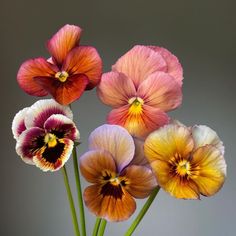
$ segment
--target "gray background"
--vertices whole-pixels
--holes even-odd
[[[236,86],[235,75],[235,50],[236,32],[235,1],[226,0],[222,1],[200,0],[157,1],[153,0],[141,1],[123,0],[75,1],[23,0],[19,1],[3,0],[1,4],[0,26],[1,72],[1,154],[0,177],[0,236],[73,236],[73,231],[67,199],[64,187],[61,172],[51,173],[43,173],[38,169],[23,163],[14,151],[15,145],[10,129],[12,119],[16,112],[24,107],[31,105],[37,98],[31,97],[19,89],[16,80],[16,73],[21,63],[26,59],[41,56],[48,56],[44,44],[61,26],[67,23],[80,25],[84,30],[81,43],[96,46],[104,61],[104,71],[108,71],[116,59],[136,44],[149,44],[164,46],[177,55],[184,67],[184,99],[181,108],[169,114],[188,125],[197,124],[206,124],[216,130],[226,146],[226,152],[225,156],[228,166],[228,178],[222,190],[212,198],[204,198],[200,201],[187,201],[174,199],[163,191],[160,192],[152,207],[134,234],[138,236],[166,235],[187,236],[231,236],[235,235],[236,204],[236,190],[235,113]],[[106,107],[97,99],[95,91],[86,93],[73,107],[76,121],[81,133],[83,143],[80,147],[80,154],[86,150],[88,134],[96,127],[105,122],[105,117],[110,108]],[[116,224],[108,224],[106,235],[122,236],[133,218],[128,221]],[[95,219],[90,213],[86,213],[88,220],[88,226],[90,233]],[[73,177],[72,160],[68,161],[70,177]],[[143,202],[139,200],[139,208]]]

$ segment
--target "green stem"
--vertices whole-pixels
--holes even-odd
[[[85,218],[84,209],[82,193],[80,180],[80,176],[79,172],[77,156],[76,150],[76,146],[74,144],[73,153],[73,159],[74,171],[76,183],[77,191],[78,202],[79,206],[80,214],[80,220],[81,226],[82,236],[86,236],[86,229]]]
[[[62,169],[63,176],[66,189],[68,197],[68,199],[70,206],[72,218],[75,234],[76,236],[80,236],[80,234],[78,222],[75,208],[73,199],[70,187],[67,173],[65,165],[64,166]]]
[[[97,236],[97,235],[101,221],[101,218],[97,218],[95,223],[93,231],[92,236]]]
[[[99,233],[98,231],[98,236],[103,236],[104,234],[107,222],[105,219],[102,219],[100,224]]]
[[[155,188],[151,194],[141,210],[129,228],[125,234],[125,236],[131,236],[134,231],[144,216],[146,212],[147,212],[153,201],[158,193],[160,189],[159,185],[157,188]]]

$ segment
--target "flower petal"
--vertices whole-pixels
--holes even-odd
[[[51,115],[56,114],[61,114],[68,117],[68,118],[72,120],[73,118],[73,114],[71,110],[68,106],[62,106],[52,99],[43,99],[45,100],[40,100],[35,103],[29,108],[25,117],[25,124],[27,128],[34,127],[38,127],[43,128],[45,122]]]
[[[102,189],[101,186],[97,185],[93,185],[88,187],[87,187],[84,192],[84,197],[85,203],[89,210],[97,216],[106,219],[106,220],[116,222],[126,220],[133,214],[136,208],[136,204],[132,196],[127,192],[123,190],[121,197],[117,198],[117,197],[112,195],[113,191],[109,191],[105,194],[101,194]]]
[[[30,95],[37,96],[46,96],[48,93],[43,87],[34,80],[34,77],[41,76],[54,76],[54,75],[58,69],[56,67],[49,63],[43,58],[35,58],[37,59],[32,59],[28,60],[21,65],[17,74],[17,80],[19,85],[24,91]]]
[[[174,80],[174,78],[166,73],[162,72],[157,72],[152,74],[149,77],[141,83],[139,87],[137,92],[137,96],[142,98],[147,105],[159,108],[164,111],[168,111],[172,110],[176,108],[181,104],[182,100],[182,93],[181,88],[178,83]]]
[[[208,145],[212,145],[221,150],[221,151],[224,156],[224,148],[223,143],[220,139],[215,131],[208,127],[204,125],[197,125],[192,127],[192,134],[194,141],[195,146],[193,147],[196,149],[203,146]]]
[[[134,158],[133,159],[130,163],[130,165],[147,165],[149,164],[147,159],[146,158],[144,154],[144,141],[140,139],[136,138],[134,138],[135,150]]]
[[[122,171],[121,176],[124,176],[126,179],[127,185],[123,186],[133,197],[138,198],[145,198],[150,195],[152,191],[157,185],[157,183],[155,177],[152,172],[150,168],[143,166],[134,165],[130,165]]]
[[[115,125],[102,125],[94,130],[90,135],[89,140],[89,148],[92,149],[100,149],[105,150],[111,153],[117,165],[118,172],[120,172],[124,167],[128,165],[133,158],[134,154],[134,150],[135,148],[133,139],[125,129],[119,126]]]
[[[51,171],[53,172],[58,170],[62,167],[63,167],[69,158],[72,152],[74,144],[72,140],[65,138],[57,140],[57,144],[53,147],[45,147],[45,146],[39,150],[33,158],[34,164],[38,167],[43,171]]]
[[[71,50],[69,54],[68,54],[62,67],[62,70],[67,71],[70,75],[81,74],[85,74],[89,81],[89,83],[87,86],[87,89],[91,89],[96,86],[100,82],[102,71],[102,61],[97,51],[94,47],[88,46],[80,46]]]
[[[27,112],[28,110],[28,108],[29,107],[25,108],[19,111],[15,116],[12,123],[12,132],[15,139],[17,140],[21,133],[25,130],[26,130],[25,122],[24,120]]]
[[[130,134],[134,136],[139,138],[143,138],[147,136],[149,133],[158,128],[168,123],[169,119],[166,113],[165,113],[158,108],[155,108],[144,104],[142,108],[142,112],[139,114],[137,114],[130,112],[129,113],[130,105],[126,105],[116,109],[112,110],[108,115],[107,120],[109,124],[114,124],[122,126],[128,130]]]
[[[206,196],[211,196],[218,192],[223,185],[226,175],[226,164],[223,156],[221,151],[214,146],[210,145],[206,145],[206,146],[198,148],[193,154],[193,157],[191,161],[191,167],[193,175],[192,174],[191,178],[197,185],[201,193],[202,194]]]
[[[177,57],[171,53],[171,52],[164,48],[155,46],[148,46],[156,52],[160,53],[162,57],[163,57],[167,65],[167,69],[166,73],[167,73],[174,77],[181,87],[182,84],[183,76],[183,70],[181,65]]]
[[[49,77],[38,77],[34,79],[49,93],[50,93],[57,102],[63,105],[68,105],[76,100],[80,98],[80,97],[83,93],[88,83],[88,80],[86,76],[82,74],[76,74],[78,75],[69,76],[65,82],[61,82],[53,78]]]
[[[146,156],[150,163],[157,160],[168,161],[177,154],[181,156],[181,158],[186,159],[190,156],[189,155],[193,149],[194,143],[191,134],[190,130],[184,126],[180,126],[176,124],[169,124],[153,132],[149,135],[145,141],[144,146],[144,152]]]
[[[108,151],[102,150],[93,150],[89,151],[84,154],[79,158],[80,168],[82,174],[86,180],[92,183],[99,183],[104,179],[102,179],[104,171],[105,172],[109,172],[116,173],[116,165],[114,160],[112,156]]]
[[[136,90],[132,80],[127,77],[122,73],[114,72],[109,72],[102,75],[102,78],[97,90],[98,94],[99,97],[104,104],[109,105],[113,107],[119,107],[123,105],[128,104],[129,99],[132,97],[136,96]]]
[[[137,88],[142,81],[146,79],[149,75],[157,71],[166,71],[167,67],[166,63],[162,56],[158,53],[146,46],[141,46],[139,45],[134,47],[121,57],[112,68],[113,71],[123,72],[126,76],[133,80],[134,83],[136,87]]]
[[[158,184],[167,192],[174,197],[184,199],[199,199],[199,191],[198,187],[193,180],[189,179],[184,179],[177,175],[176,176],[170,175],[170,166],[167,162],[158,160],[151,162],[151,166],[153,170],[153,171],[156,176]]]
[[[82,31],[80,27],[73,25],[68,25],[68,24],[64,26],[55,34],[54,34],[52,38],[48,41],[47,46],[48,50],[57,64],[61,65],[69,52],[71,49],[78,45]]]
[[[16,146],[16,151],[17,153],[22,159],[24,161],[28,164],[34,164],[33,157],[34,156],[36,151],[44,146],[44,139],[45,133],[43,129],[36,127],[34,127],[24,131],[19,137]]]
[[[58,138],[67,138],[72,140],[73,141],[78,141],[79,139],[79,132],[74,123],[72,120],[65,116],[60,114],[54,114],[49,117],[44,124],[44,129],[48,132],[52,133],[53,134]]]

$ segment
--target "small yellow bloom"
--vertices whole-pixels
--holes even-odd
[[[191,199],[199,199],[201,194],[205,196],[213,196],[222,186],[226,176],[226,164],[223,156],[224,154],[224,148],[222,143],[217,135],[213,130],[206,126],[195,126],[191,128],[186,127],[180,124],[169,124],[150,134],[147,138],[144,144],[144,148],[145,154],[150,163],[159,185],[166,191],[176,198]]]

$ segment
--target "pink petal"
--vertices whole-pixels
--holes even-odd
[[[114,66],[113,65],[112,70],[124,73],[127,76],[132,79],[136,87],[138,87],[140,83],[146,79],[149,75],[157,71],[166,71],[167,67],[166,63],[162,56],[158,53],[146,46],[135,46],[118,60]]]
[[[79,132],[76,127],[73,121],[67,117],[63,115],[59,114],[53,114],[48,118],[44,124],[44,129],[49,133],[55,134],[57,138],[67,138],[72,140],[73,141],[78,141],[79,139]]]
[[[112,110],[108,115],[107,120],[109,124],[114,124],[122,126],[128,130],[130,134],[136,137],[140,138],[144,138],[151,132],[168,123],[169,119],[169,118],[166,113],[165,113],[158,108],[152,107],[144,104],[143,107],[143,111],[142,113],[138,115],[129,113],[129,105],[126,105],[116,109]]]
[[[15,139],[17,140],[21,133],[25,130],[26,130],[25,122],[24,120],[27,112],[28,110],[28,108],[29,107],[25,108],[19,111],[15,116],[12,123],[12,132]]]
[[[91,149],[95,149],[104,150],[110,152],[115,161],[117,165],[118,171],[119,172],[126,166],[128,165],[133,158],[134,154],[134,150],[135,148],[133,139],[125,129],[119,126],[113,125],[102,125],[94,130],[90,135],[89,140],[89,148]]]
[[[47,45],[48,50],[57,64],[61,65],[69,52],[71,49],[78,45],[78,44],[81,34],[82,31],[80,27],[73,25],[69,25],[67,24],[60,29],[48,42]]]
[[[46,90],[39,84],[34,80],[35,77],[40,76],[54,76],[54,75],[58,69],[53,65],[49,63],[43,58],[38,58],[34,59],[31,59],[23,63],[19,69],[17,76],[17,80],[20,87],[27,93],[34,96],[45,96],[48,94]]]
[[[109,105],[113,107],[118,107],[127,104],[130,98],[135,96],[136,94],[136,90],[132,80],[127,77],[122,73],[114,72],[109,72],[102,75],[102,78],[97,90],[99,98],[101,99],[104,104]]]
[[[56,114],[60,114],[66,116],[70,119],[72,120],[73,118],[73,114],[71,110],[68,106],[63,106],[57,103],[55,100],[51,99],[43,99],[45,100],[40,100],[36,102],[29,108],[25,117],[25,124],[27,128],[36,127],[44,128],[44,124],[45,122],[51,115]]]
[[[86,88],[91,89],[96,86],[100,82],[102,71],[102,61],[97,51],[94,47],[88,46],[80,46],[75,48],[68,54],[62,67],[62,70],[67,71],[70,75],[81,74],[85,74],[89,81],[89,83]]]
[[[180,105],[182,101],[182,93],[180,85],[179,85],[173,77],[164,72],[156,72],[149,76],[146,80],[141,83],[138,89],[137,96],[142,98],[147,105],[159,108],[164,111],[169,111],[174,109]]]
[[[154,50],[156,52],[160,53],[161,55],[164,59],[167,65],[167,70],[166,72],[175,78],[180,85],[182,85],[183,75],[183,70],[181,65],[177,57],[171,53],[171,52],[164,48],[155,46],[150,46],[150,48]]]

